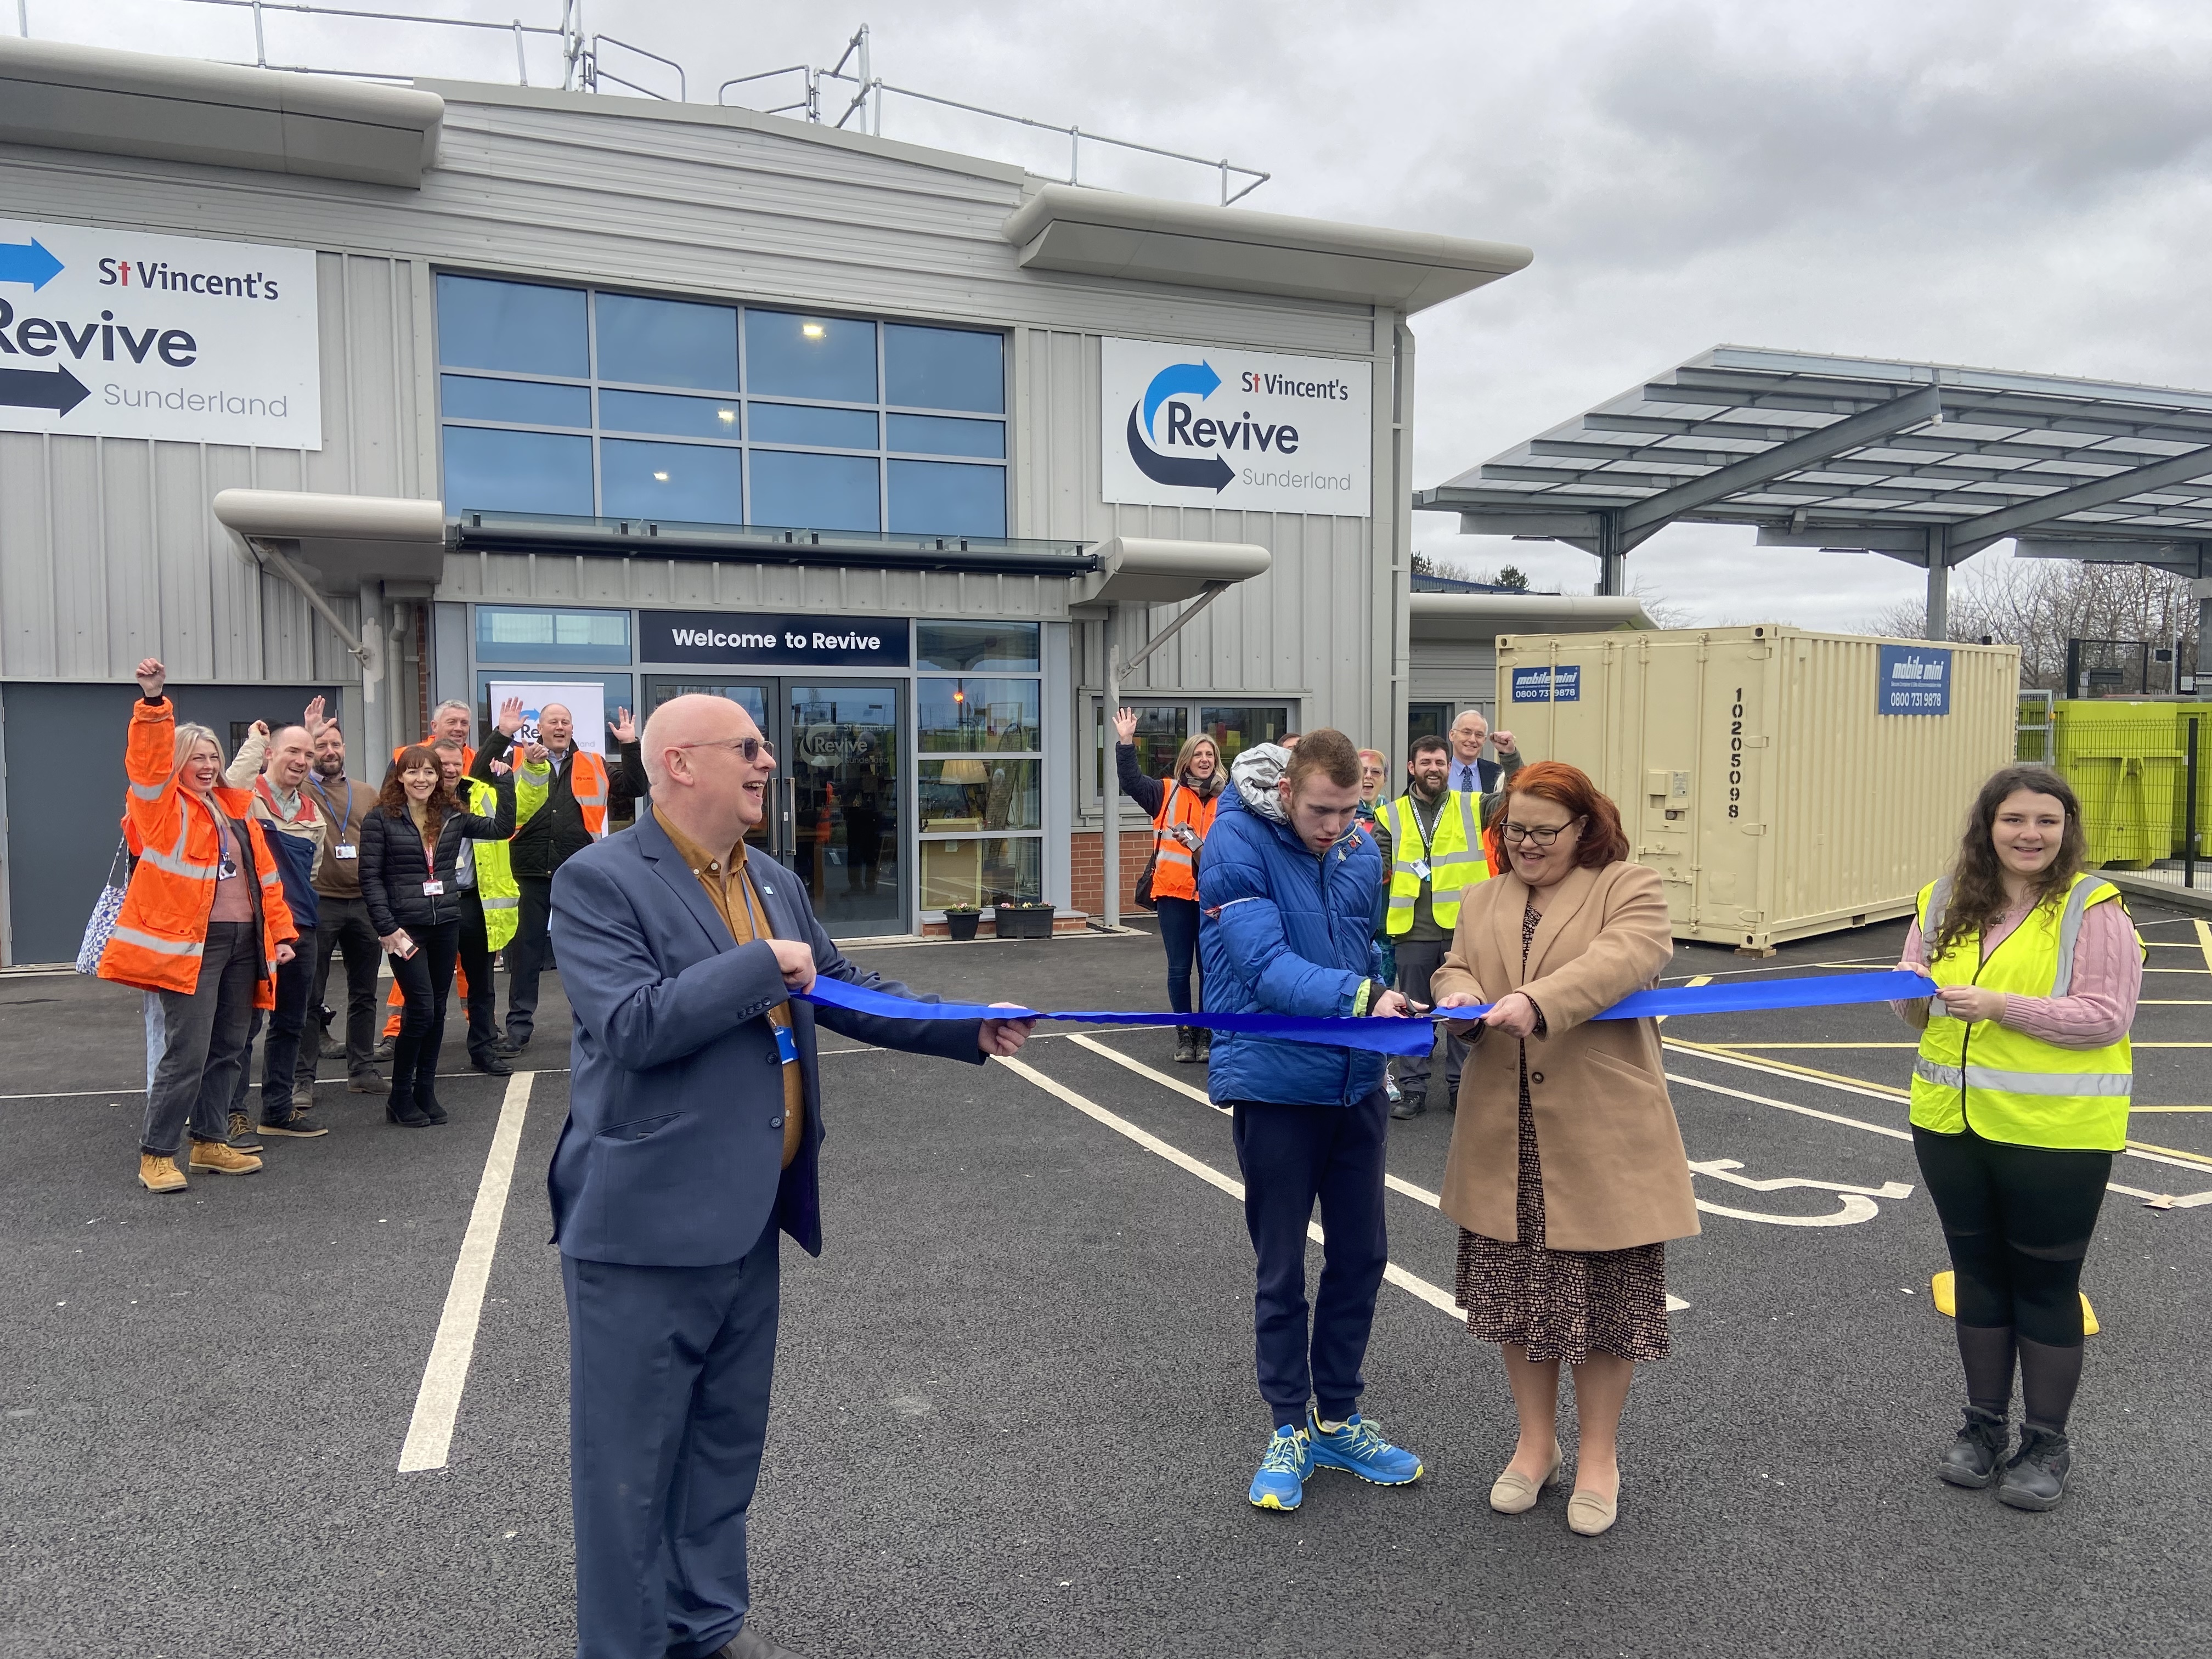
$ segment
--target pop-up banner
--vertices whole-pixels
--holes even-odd
[[[501,682],[494,679],[489,686],[491,714],[495,721],[502,704],[510,697],[519,697],[523,701],[522,724],[514,740],[517,746],[540,741],[540,716],[548,704],[559,704],[569,709],[574,723],[573,744],[588,751],[605,757],[607,732],[604,685],[598,683]]]

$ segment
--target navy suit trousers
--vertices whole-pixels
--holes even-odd
[[[1388,1255],[1383,1177],[1389,1122],[1387,1096],[1379,1089],[1349,1106],[1236,1102],[1233,1109],[1234,1138],[1246,1188],[1245,1213],[1257,1256],[1255,1345],[1259,1385],[1277,1426],[1304,1422],[1310,1395],[1322,1419],[1342,1421],[1355,1412],[1364,1383],[1361,1370]],[[1318,1202],[1325,1239],[1322,1271],[1310,1314],[1306,1296],[1307,1228]]]
[[[578,1659],[702,1659],[738,1633],[749,1607],[745,1517],[757,1483],[769,1410],[779,1311],[778,1229],[773,1218],[760,1240],[739,1261],[701,1267],[636,1267],[562,1256],[571,1346],[572,1493],[577,1566]]]

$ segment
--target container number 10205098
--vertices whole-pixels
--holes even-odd
[[[1742,688],[1735,688],[1731,708],[1729,763],[1728,817],[1732,820],[1739,819],[1742,792],[1744,738],[1743,735],[1744,709]]]

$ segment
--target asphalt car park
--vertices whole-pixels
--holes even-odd
[[[2137,903],[2152,965],[2136,1031],[2136,1112],[2084,1277],[2099,1321],[2075,1421],[2076,1486],[2058,1512],[2022,1516],[1930,1473],[1956,1422],[1957,1361],[1929,1291],[1942,1247],[1904,1130],[1910,1035],[1883,1006],[1677,1018],[1662,1031],[1705,1231],[1668,1249],[1676,1354],[1639,1372],[1624,1427],[1622,1522],[1600,1540],[1571,1536],[1558,1496],[1510,1518],[1484,1502],[1513,1435],[1498,1361],[1449,1307],[1457,1231],[1434,1206],[1453,1121],[1443,1105],[1392,1130],[1391,1261],[1367,1365],[1366,1410],[1429,1467],[1410,1490],[1318,1474],[1295,1515],[1255,1512],[1243,1495],[1269,1425],[1251,1380],[1251,1271],[1229,1126],[1159,1029],[1047,1028],[1014,1063],[963,1067],[825,1041],[825,1254],[786,1249],[782,1349],[752,1552],[759,1624],[807,1656],[1252,1653],[1282,1656],[2202,1653],[2212,1482],[2203,1333],[2212,1327],[2212,932],[2195,918]],[[271,1144],[264,1172],[155,1200],[131,1180],[143,1063],[136,995],[68,975],[0,978],[8,1163],[0,1219],[0,1654],[562,1656],[572,1645],[564,1320],[542,1177],[566,1105],[566,1008],[556,999],[514,1079],[458,1074],[441,1085],[451,1126],[403,1133],[325,1066],[323,1140]],[[1109,1008],[1158,1006],[1158,947],[1146,937],[882,948],[854,959],[930,992]],[[1767,963],[1682,946],[1668,981],[1887,966],[1904,934],[1898,923],[1791,946]]]

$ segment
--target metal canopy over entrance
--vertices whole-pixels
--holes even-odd
[[[1756,526],[1759,546],[1875,551],[1929,569],[1929,636],[1946,637],[1948,569],[1999,540],[2014,538],[2025,556],[2152,564],[2197,580],[2200,603],[2212,602],[2212,393],[1955,367],[1719,346],[1414,498],[1417,508],[1459,512],[1462,533],[1563,540],[1600,558],[1600,594],[1624,592],[1627,553],[1676,520]]]

